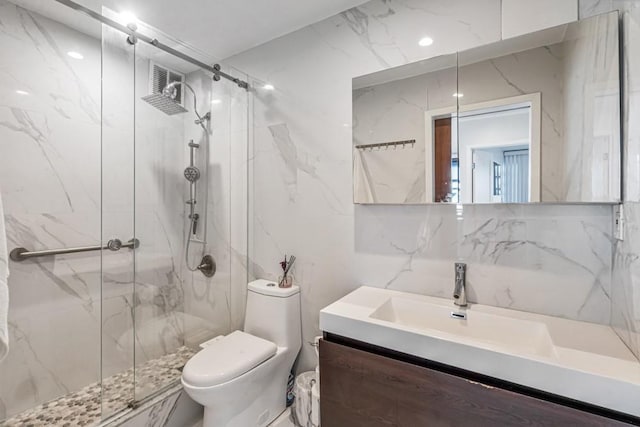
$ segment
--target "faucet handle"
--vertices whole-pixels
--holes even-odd
[[[464,273],[466,270],[466,263],[456,262],[455,265],[455,269],[456,273]]]

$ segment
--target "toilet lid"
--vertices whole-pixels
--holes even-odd
[[[221,384],[241,375],[273,356],[278,348],[274,343],[241,331],[235,331],[223,338],[212,343],[200,351],[187,362],[183,370],[183,380],[190,385],[198,387],[206,387]]]

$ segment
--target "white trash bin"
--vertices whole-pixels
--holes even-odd
[[[320,427],[320,413],[319,402],[320,398],[319,391],[319,386],[315,370],[301,373],[296,377],[294,389],[295,399],[294,406],[295,420],[298,426],[303,427]]]

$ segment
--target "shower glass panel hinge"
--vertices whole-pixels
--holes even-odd
[[[624,239],[625,220],[624,211],[624,204],[619,204],[614,206],[613,218],[614,218],[613,228],[614,236],[617,240],[623,241]]]

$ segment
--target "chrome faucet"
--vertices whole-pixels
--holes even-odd
[[[454,300],[454,304],[461,307],[467,307],[466,290],[466,283],[465,279],[466,273],[466,263],[455,263],[455,283],[453,295]]]

